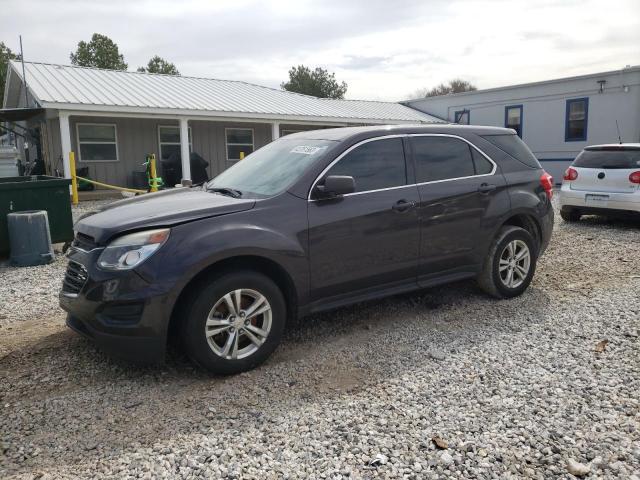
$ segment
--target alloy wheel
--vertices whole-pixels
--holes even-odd
[[[507,288],[513,289],[519,287],[525,280],[529,272],[531,265],[531,254],[528,245],[522,240],[517,239],[509,242],[501,253],[499,264],[499,275],[502,282]]]
[[[236,289],[218,299],[209,313],[205,325],[205,334],[209,346],[216,355],[225,359],[232,360],[245,358],[256,352],[267,339],[272,325],[272,309],[266,297],[256,290],[248,289]]]

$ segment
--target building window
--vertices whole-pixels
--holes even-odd
[[[456,111],[454,114],[454,123],[466,125],[470,125],[470,111],[466,109],[460,111]]]
[[[295,133],[299,133],[303,131],[303,130],[284,129],[281,132],[281,136],[284,136],[289,135]]]
[[[576,99],[571,99],[566,101],[565,141],[585,141],[587,137],[588,109],[589,98],[580,98]]]
[[[100,124],[78,123],[76,129],[78,143],[79,161],[86,162],[111,162],[118,161],[117,136],[116,125],[112,124]]]
[[[227,161],[233,163],[248,155],[254,151],[254,144],[253,129],[241,128],[225,128],[226,140]]]
[[[181,159],[180,134],[180,128],[177,126],[158,126],[160,160],[165,160],[175,154]],[[188,127],[189,147],[189,151],[192,152],[192,138],[191,127]]]
[[[505,106],[505,128],[509,128],[515,130],[518,136],[522,139],[522,131],[523,109],[523,105],[514,105],[510,106]]]

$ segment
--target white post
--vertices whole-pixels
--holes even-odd
[[[71,150],[71,140],[69,118],[69,114],[61,111],[59,114],[59,121],[61,141],[62,153],[62,161],[64,172],[64,178],[71,178],[71,173],[69,161],[69,154]]]
[[[180,126],[180,136],[181,152],[182,174],[182,180],[191,180],[190,159],[189,143],[188,122],[188,118],[180,118],[179,122]]]
[[[277,139],[280,137],[280,133],[279,129],[280,123],[278,122],[273,122],[272,125],[272,141]]]

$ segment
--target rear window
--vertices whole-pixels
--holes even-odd
[[[541,168],[541,167],[538,161],[526,144],[515,134],[510,134],[506,135],[483,135],[482,137],[489,142],[515,159],[528,166],[534,168]]]
[[[625,150],[617,149],[615,150],[584,150],[578,155],[573,163],[573,166],[584,168],[615,169],[635,169],[640,167],[640,150]]]

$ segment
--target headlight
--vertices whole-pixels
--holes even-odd
[[[135,268],[147,259],[161,247],[169,237],[170,229],[160,229],[148,230],[122,236],[117,238],[106,247],[98,259],[98,266],[103,269],[113,271],[129,270]]]

